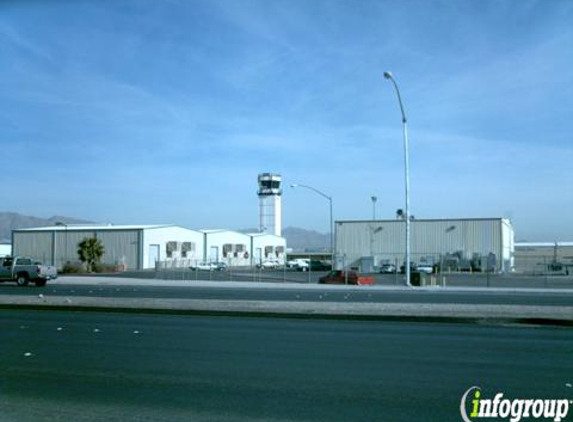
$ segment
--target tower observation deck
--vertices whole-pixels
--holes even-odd
[[[259,188],[257,194],[259,198],[259,231],[281,236],[282,231],[282,191],[281,187],[282,179],[281,175],[270,173],[262,173],[258,175],[258,184]]]

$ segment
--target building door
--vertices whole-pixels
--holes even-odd
[[[255,248],[255,252],[254,261],[255,264],[261,264],[262,262],[262,248]]]
[[[210,254],[209,256],[210,262],[218,262],[219,260],[219,248],[216,246],[211,246],[210,249]]]
[[[152,244],[150,245],[149,246],[149,255],[148,268],[155,268],[156,262],[160,260],[160,245]]]

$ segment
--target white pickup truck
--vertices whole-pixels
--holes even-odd
[[[9,281],[14,281],[20,286],[26,286],[29,282],[33,282],[38,287],[44,286],[48,280],[57,278],[57,269],[53,266],[47,266],[33,261],[32,259],[24,257],[7,257],[0,258],[0,282]]]

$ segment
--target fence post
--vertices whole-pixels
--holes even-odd
[[[547,287],[548,282],[548,278],[549,268],[547,262],[547,257],[544,257],[544,264],[545,272],[544,270],[545,275],[544,280],[544,285],[546,289]]]

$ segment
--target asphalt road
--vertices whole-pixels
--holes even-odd
[[[282,319],[127,315],[91,313],[14,311],[0,313],[0,420],[9,422],[98,421],[215,421],[230,422],[315,421],[326,422],[403,421],[430,422],[459,421],[460,398],[473,385],[481,386],[484,398],[499,392],[510,398],[572,398],[573,360],[573,336],[570,329],[550,327],[288,320]]]
[[[68,284],[56,284],[42,288],[32,286],[21,288],[12,283],[0,284],[0,295],[36,295],[70,297],[78,296],[99,297],[186,299],[247,300],[276,301],[347,302],[380,303],[435,303],[525,305],[548,306],[573,306],[573,291],[569,294],[548,291],[544,292],[504,292],[495,290],[489,291],[450,291],[437,289],[433,291],[418,291],[414,289],[406,291],[378,290],[363,286],[363,291],[347,291],[336,286],[325,286],[323,290],[296,288],[282,289],[278,286],[272,289],[257,288],[255,283],[252,287],[207,287],[193,286],[191,281],[188,287],[159,286],[122,286],[118,285],[106,286]]]

